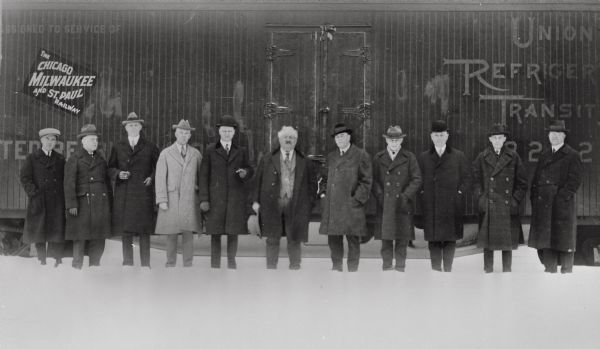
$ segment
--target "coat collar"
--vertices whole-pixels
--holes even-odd
[[[189,145],[189,144],[186,145],[187,149],[187,154],[184,161],[179,150],[175,141],[168,149],[168,154],[182,166],[182,167],[191,161],[190,150],[194,148]]]
[[[51,156],[49,158],[46,154],[41,148],[40,148],[35,151],[32,154],[35,160],[38,161],[43,164],[47,167],[52,167],[61,155],[54,150],[51,152]]]
[[[404,148],[401,148],[395,158],[392,160],[387,149],[385,149],[376,154],[375,156],[378,160],[383,166],[388,168],[388,170],[392,170],[394,168],[407,162],[409,158],[408,153]]]
[[[271,162],[273,166],[277,171],[279,174],[281,171],[281,163],[279,155],[280,149],[280,147],[276,147],[270,154],[271,154]],[[303,153],[297,148],[293,148],[296,156],[296,173],[301,170],[304,171],[302,170],[304,169],[299,167],[300,162],[302,162],[302,168],[304,165],[304,161],[305,157]]]
[[[573,150],[569,145],[565,143],[557,152],[553,154],[552,152],[552,148],[551,147],[547,147],[542,153],[542,159],[541,159],[545,165],[548,165],[561,159],[565,156],[571,152],[573,152]]]
[[[230,151],[229,152],[229,156],[223,147],[220,141],[215,142],[215,152],[229,163],[230,162],[234,160],[239,154],[240,152],[239,148],[236,144],[232,142],[231,145]]]
[[[499,157],[495,152],[492,147],[489,147],[484,150],[484,156],[485,162],[495,169],[491,173],[492,176],[496,174],[502,170],[505,166],[511,162],[514,156],[513,152],[504,147],[502,149]]]
[[[143,149],[144,149],[145,145],[147,142],[144,136],[142,135],[141,134],[136,145],[132,151],[128,138],[120,139],[119,144],[123,146],[124,150],[125,148],[129,154],[133,155],[139,152]]]
[[[80,146],[73,154],[73,156],[77,157],[80,161],[91,168],[92,168],[101,164],[105,161],[104,153],[100,150],[96,150],[93,157],[89,155],[87,151]]]

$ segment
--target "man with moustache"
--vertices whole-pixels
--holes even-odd
[[[375,230],[375,239],[382,239],[381,252],[383,261],[382,270],[390,270],[405,271],[408,242],[415,238],[413,218],[414,210],[413,206],[415,197],[422,183],[421,175],[416,156],[402,147],[403,140],[406,135],[399,126],[390,126],[383,136],[386,140],[387,148],[375,155],[373,161],[373,187],[372,192],[377,203],[377,226]],[[393,264],[394,256],[396,261],[395,268]]]
[[[157,162],[155,179],[156,203],[159,207],[155,235],[166,235],[166,255],[167,259],[165,267],[169,268],[176,267],[178,235],[182,236],[183,267],[193,267],[193,233],[201,233],[200,217],[198,213],[197,203],[199,202],[197,191],[198,185],[198,173],[202,157],[199,151],[188,144],[191,134],[194,129],[187,120],[181,119],[179,123],[172,126],[176,140],[172,145],[164,149],[160,154]]]
[[[227,264],[229,269],[237,269],[236,258],[239,234],[247,234],[247,224],[248,210],[247,206],[248,194],[246,183],[253,175],[253,169],[250,165],[247,150],[243,147],[232,142],[237,126],[236,120],[232,116],[226,115],[219,120],[216,126],[221,140],[210,145],[206,148],[200,171],[200,209],[204,213],[206,221],[206,233],[211,235],[211,268],[220,268],[221,258],[221,239],[222,235],[227,235]]]
[[[566,136],[569,131],[566,127],[564,120],[555,120],[546,128],[550,145],[544,149],[539,158],[532,182],[531,192],[532,214],[528,245],[537,249],[542,258],[546,273],[556,273],[559,260],[561,265],[561,273],[572,273],[575,247],[576,243],[577,222],[576,193],[581,183],[582,165],[579,154],[565,142]]]
[[[432,145],[430,149],[420,154],[418,160],[423,178],[423,185],[419,197],[423,218],[425,238],[428,242],[432,269],[436,271],[442,271],[442,262],[444,272],[451,272],[456,246],[456,240],[463,238],[463,231],[464,195],[468,186],[469,173],[468,167],[464,153],[448,145],[449,131],[445,120],[432,121],[431,128],[431,134]]]
[[[327,171],[321,180],[321,188],[319,196],[322,200],[322,215],[319,233],[328,236],[328,242],[331,252],[332,270],[343,272],[343,258],[344,254],[343,239],[345,235],[348,245],[348,254],[347,263],[348,271],[355,273],[358,269],[360,254],[360,237],[366,235],[366,227],[365,206],[370,194],[372,183],[372,165],[369,155],[363,150],[351,143],[352,129],[343,123],[339,123],[334,126],[332,135],[338,148],[327,155],[326,164]]]
[[[122,235],[123,265],[128,266],[133,266],[133,236],[139,236],[140,258],[142,267],[150,267],[150,236],[153,232],[155,227],[154,194],[153,182],[156,164],[159,154],[158,148],[141,133],[144,120],[139,117],[132,111],[122,123],[127,134],[127,138],[121,140],[113,146],[109,160],[109,173],[115,184],[112,221],[113,235]]]
[[[81,132],[77,137],[81,143],[81,147],[76,150],[67,161],[65,169],[64,188],[66,207],[68,211],[65,236],[66,240],[73,240],[73,257],[72,266],[77,269],[82,269],[85,250],[87,245],[89,257],[89,266],[99,266],[105,246],[105,239],[111,237],[111,212],[112,192],[107,163],[103,152],[98,149],[98,139],[99,135],[94,124],[86,124],[81,128]]]
[[[489,273],[493,272],[493,259],[495,250],[502,250],[502,258],[503,272],[510,272],[512,268],[512,253],[524,239],[519,214],[519,207],[526,194],[528,185],[527,172],[517,152],[505,146],[506,139],[509,134],[504,124],[493,124],[487,135],[490,145],[477,156],[472,166],[475,197],[478,198],[479,226],[477,245],[484,251],[484,272]]]
[[[301,242],[307,242],[310,216],[316,200],[317,182],[311,161],[296,147],[298,136],[297,130],[289,126],[283,126],[278,133],[279,147],[262,157],[256,172],[252,197],[253,203],[252,208],[260,217],[260,224],[262,235],[266,237],[266,263],[268,269],[276,269],[278,261],[281,236],[287,237],[287,249],[289,257],[289,269],[294,270],[300,269],[301,259]]]
[[[55,128],[44,128],[38,132],[42,148],[28,155],[20,171],[20,181],[29,199],[23,232],[23,242],[29,244],[35,244],[38,259],[42,265],[45,265],[47,256],[53,257],[55,261],[55,267],[61,263],[63,254],[65,226],[65,202],[63,185],[65,160],[63,156],[54,150],[61,132]]]

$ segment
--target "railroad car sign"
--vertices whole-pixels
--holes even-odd
[[[97,74],[90,69],[72,62],[58,55],[43,49],[38,53],[29,75],[25,80],[24,93],[38,100],[48,104],[62,111],[68,112],[75,115],[79,115],[83,110],[96,82]]]

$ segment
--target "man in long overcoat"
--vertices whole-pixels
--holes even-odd
[[[328,243],[330,248],[333,270],[343,271],[342,263],[344,254],[343,239],[345,235],[348,245],[348,257],[347,261],[348,271],[354,272],[358,269],[360,254],[360,237],[366,235],[366,227],[365,206],[370,194],[372,183],[372,165],[369,155],[363,150],[351,143],[351,137],[352,129],[341,123],[337,123],[334,127],[332,135],[338,148],[327,155],[326,164],[326,172],[321,179],[320,188],[320,196],[322,200],[322,215],[319,233],[328,236]]]
[[[301,257],[301,242],[308,242],[308,231],[310,216],[317,197],[317,182],[312,163],[296,148],[298,133],[293,127],[283,126],[278,133],[280,147],[262,157],[254,178],[254,186],[252,194],[253,210],[259,214],[262,236],[267,236],[266,251],[267,268],[276,270],[278,261],[280,241],[282,236],[287,237],[287,248],[290,262],[289,268],[293,270],[300,269]]]
[[[60,131],[53,128],[46,128],[39,131],[39,138],[43,147],[28,155],[20,171],[20,181],[29,199],[23,234],[23,242],[29,244],[35,244],[38,258],[42,265],[45,265],[47,255],[56,259],[55,267],[60,264],[63,253],[65,228],[65,204],[63,183],[65,160],[63,156],[54,150]]]
[[[198,210],[198,173],[202,157],[200,151],[188,144],[193,129],[187,120],[182,119],[178,124],[171,126],[175,131],[176,141],[160,153],[156,168],[155,182],[156,202],[159,207],[155,233],[159,235],[166,235],[166,267],[175,267],[177,258],[177,249],[178,235],[182,236],[183,267],[191,267],[193,263],[193,233],[201,233],[201,222]]]
[[[220,138],[218,142],[211,144],[206,148],[200,171],[200,190],[201,210],[205,213],[206,225],[206,233],[211,235],[211,267],[220,269],[221,255],[221,235],[227,235],[227,257],[229,269],[236,269],[236,257],[239,234],[247,234],[248,202],[248,190],[245,183],[253,176],[253,170],[248,158],[248,151],[243,147],[231,142],[237,127],[235,119],[228,115],[224,115],[216,125]]]
[[[565,142],[567,131],[564,120],[556,120],[546,128],[551,147],[548,147],[541,153],[532,182],[531,195],[532,210],[531,225],[528,243],[529,246],[538,249],[542,257],[546,272],[556,273],[559,259],[562,266],[561,273],[572,273],[577,227],[576,202],[576,194],[581,182],[582,166],[579,154]]]
[[[512,250],[517,249],[519,243],[523,243],[523,233],[519,215],[519,207],[527,191],[528,182],[526,170],[518,153],[504,145],[508,135],[505,124],[494,124],[488,133],[490,145],[479,154],[473,163],[472,169],[474,192],[478,199],[479,227],[477,245],[484,250],[484,271],[490,274],[493,270],[493,255],[495,250],[502,251],[503,272],[510,272],[512,263]]]
[[[415,238],[413,218],[415,197],[422,184],[421,175],[416,156],[411,152],[400,147],[406,135],[399,126],[390,126],[383,136],[386,140],[387,147],[375,155],[373,161],[373,187],[372,191],[377,203],[377,226],[375,232],[375,239],[382,239],[381,254],[383,261],[383,270],[390,270],[394,268],[392,264],[395,255],[396,262],[395,269],[403,273],[405,269],[408,242]]]
[[[432,145],[430,149],[420,154],[418,160],[423,178],[423,185],[419,197],[420,205],[422,212],[425,238],[428,242],[431,259],[432,270],[441,271],[443,261],[443,269],[446,273],[451,271],[457,241],[463,237],[463,216],[465,203],[464,194],[468,186],[469,169],[464,153],[448,145],[449,130],[445,121],[439,120],[432,122],[431,133]]]
[[[78,136],[82,146],[71,155],[66,164],[64,181],[65,205],[68,211],[65,236],[66,240],[73,240],[73,258],[72,267],[82,269],[84,255],[87,244],[90,266],[99,266],[105,245],[105,239],[111,237],[111,210],[112,194],[110,178],[108,172],[107,162],[104,153],[98,149],[98,138],[99,134],[94,124],[85,124]]]
[[[133,266],[133,235],[139,235],[139,241],[141,265],[150,267],[150,234],[154,233],[155,223],[155,216],[154,189],[153,182],[156,164],[159,154],[157,146],[145,138],[141,133],[143,121],[132,111],[122,123],[127,133],[127,138],[121,140],[113,146],[108,165],[111,178],[115,182],[112,222],[112,235],[122,235],[123,265]]]

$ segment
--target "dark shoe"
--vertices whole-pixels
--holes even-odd
[[[141,267],[144,267],[151,268],[149,263],[143,263],[142,262]]]
[[[561,273],[564,274],[568,273],[572,273],[572,269],[567,269],[561,268]]]
[[[394,268],[396,271],[401,272],[405,272],[405,267],[398,267],[398,266]]]
[[[444,272],[451,272],[452,271],[452,267],[444,267]]]
[[[503,268],[503,272],[505,273],[509,273],[512,272],[511,268]]]
[[[166,268],[170,268],[175,267],[175,264],[173,263],[166,263],[165,266]]]
[[[133,266],[134,264],[133,262],[125,261],[123,261],[122,265],[125,266]]]
[[[332,268],[333,271],[343,272],[343,267],[340,265],[333,265]]]
[[[415,246],[412,240],[409,240],[408,245],[409,248],[415,248]]]
[[[272,269],[270,270],[277,269],[277,265],[268,264],[267,267],[267,269]]]
[[[358,268],[359,267],[348,267],[348,272],[357,272]]]
[[[194,266],[193,265],[192,263],[184,263],[184,265],[183,266],[187,268],[190,267]]]
[[[394,267],[390,265],[384,265],[383,267],[382,265],[382,270],[385,271],[389,271],[394,269]]]
[[[237,269],[237,266],[236,261],[228,261],[228,269]]]
[[[491,273],[494,271],[491,269],[484,269],[484,272],[487,273]]]
[[[54,268],[55,266],[55,268],[59,266],[61,263],[62,265],[62,259],[59,258],[55,260]]]
[[[46,260],[40,260],[41,265],[46,265]]]
[[[72,264],[72,266],[73,268],[81,270],[82,269],[82,265],[78,264]]]
[[[300,270],[301,268],[300,264],[291,264],[289,267],[290,270]]]
[[[545,268],[545,272],[550,273],[557,273],[557,269],[555,269]]]

